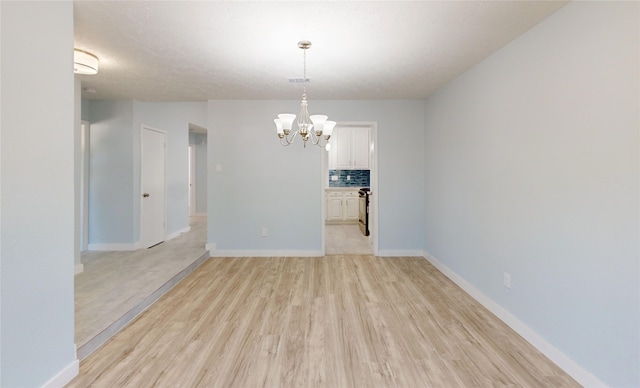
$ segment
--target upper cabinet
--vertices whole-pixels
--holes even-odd
[[[355,127],[336,127],[331,137],[331,147],[329,153],[329,169],[348,170],[348,169],[359,170],[370,170],[369,158],[370,154],[369,128]]]

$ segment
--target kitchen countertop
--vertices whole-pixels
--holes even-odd
[[[357,191],[361,189],[361,187],[325,187],[325,191]]]

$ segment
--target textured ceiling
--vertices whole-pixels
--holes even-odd
[[[566,4],[554,1],[458,1],[316,2],[140,1],[74,1],[75,47],[94,53],[100,60],[100,73],[94,76],[81,76],[83,90],[94,89],[96,93],[83,92],[83,97],[95,99],[132,99],[142,101],[204,101],[210,99],[299,99],[302,85],[289,83],[288,78],[302,77],[303,52],[297,46],[298,40],[310,40],[314,45],[307,52],[307,75],[311,80],[306,89],[310,99],[379,99],[424,98],[442,85],[473,66]]]

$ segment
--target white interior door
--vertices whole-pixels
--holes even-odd
[[[166,132],[148,127],[143,127],[141,140],[141,190],[142,196],[141,203],[141,243],[143,248],[147,248],[164,241],[166,233],[165,227],[166,211]]]

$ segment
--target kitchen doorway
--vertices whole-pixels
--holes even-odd
[[[330,150],[322,153],[322,192],[323,251],[325,255],[354,254],[376,255],[378,251],[378,203],[377,199],[378,183],[377,122],[341,122],[337,124],[330,142]],[[361,216],[362,205],[358,193],[364,187],[369,189],[370,194],[368,198],[367,218]],[[361,225],[364,218],[367,224]]]

